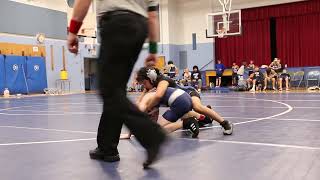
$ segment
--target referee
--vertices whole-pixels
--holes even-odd
[[[157,39],[158,29],[157,12],[158,2],[154,0],[97,0],[97,12],[99,23],[101,42],[100,53],[98,61],[99,79],[99,83],[100,93],[103,100],[103,110],[98,129],[97,141],[98,147],[89,152],[90,158],[111,162],[120,161],[119,153],[117,148],[122,127],[124,123],[135,136],[140,143],[146,150],[147,154],[147,158],[143,165],[146,168],[156,160],[158,156],[160,148],[166,138],[164,131],[144,113],[140,112],[136,106],[126,97],[126,86],[134,65],[145,41],[148,35],[149,41],[149,55],[147,59],[147,64],[154,64],[156,60],[157,48]],[[72,19],[70,23],[68,39],[68,47],[70,52],[74,53],[78,53],[78,41],[77,34],[80,28],[90,6],[92,0],[76,0],[74,7]]]

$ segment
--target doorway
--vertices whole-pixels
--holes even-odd
[[[84,69],[85,87],[85,91],[95,91],[97,88],[97,59],[95,58],[84,58]]]

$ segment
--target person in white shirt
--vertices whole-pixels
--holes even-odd
[[[180,84],[186,86],[190,85],[191,79],[191,72],[190,74],[189,69],[185,68],[187,69],[184,69],[184,71],[182,75],[183,78],[180,80]]]

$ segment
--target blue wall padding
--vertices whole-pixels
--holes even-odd
[[[10,93],[13,94],[21,93],[25,94],[28,93],[28,88],[27,86],[25,73],[26,69],[26,57],[22,56],[5,56],[5,84],[7,88],[9,88]]]
[[[39,93],[43,92],[44,89],[47,88],[47,84],[46,69],[45,59],[42,57],[27,57],[26,65],[27,67],[26,75],[28,88],[30,93]]]
[[[0,94],[4,94],[3,93],[5,86],[5,67],[4,56],[2,55],[0,55]]]

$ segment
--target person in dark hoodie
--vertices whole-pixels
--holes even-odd
[[[199,93],[200,91],[201,93],[202,83],[202,79],[201,72],[199,70],[198,66],[193,66],[193,70],[191,74],[191,80],[193,87],[196,87]]]

